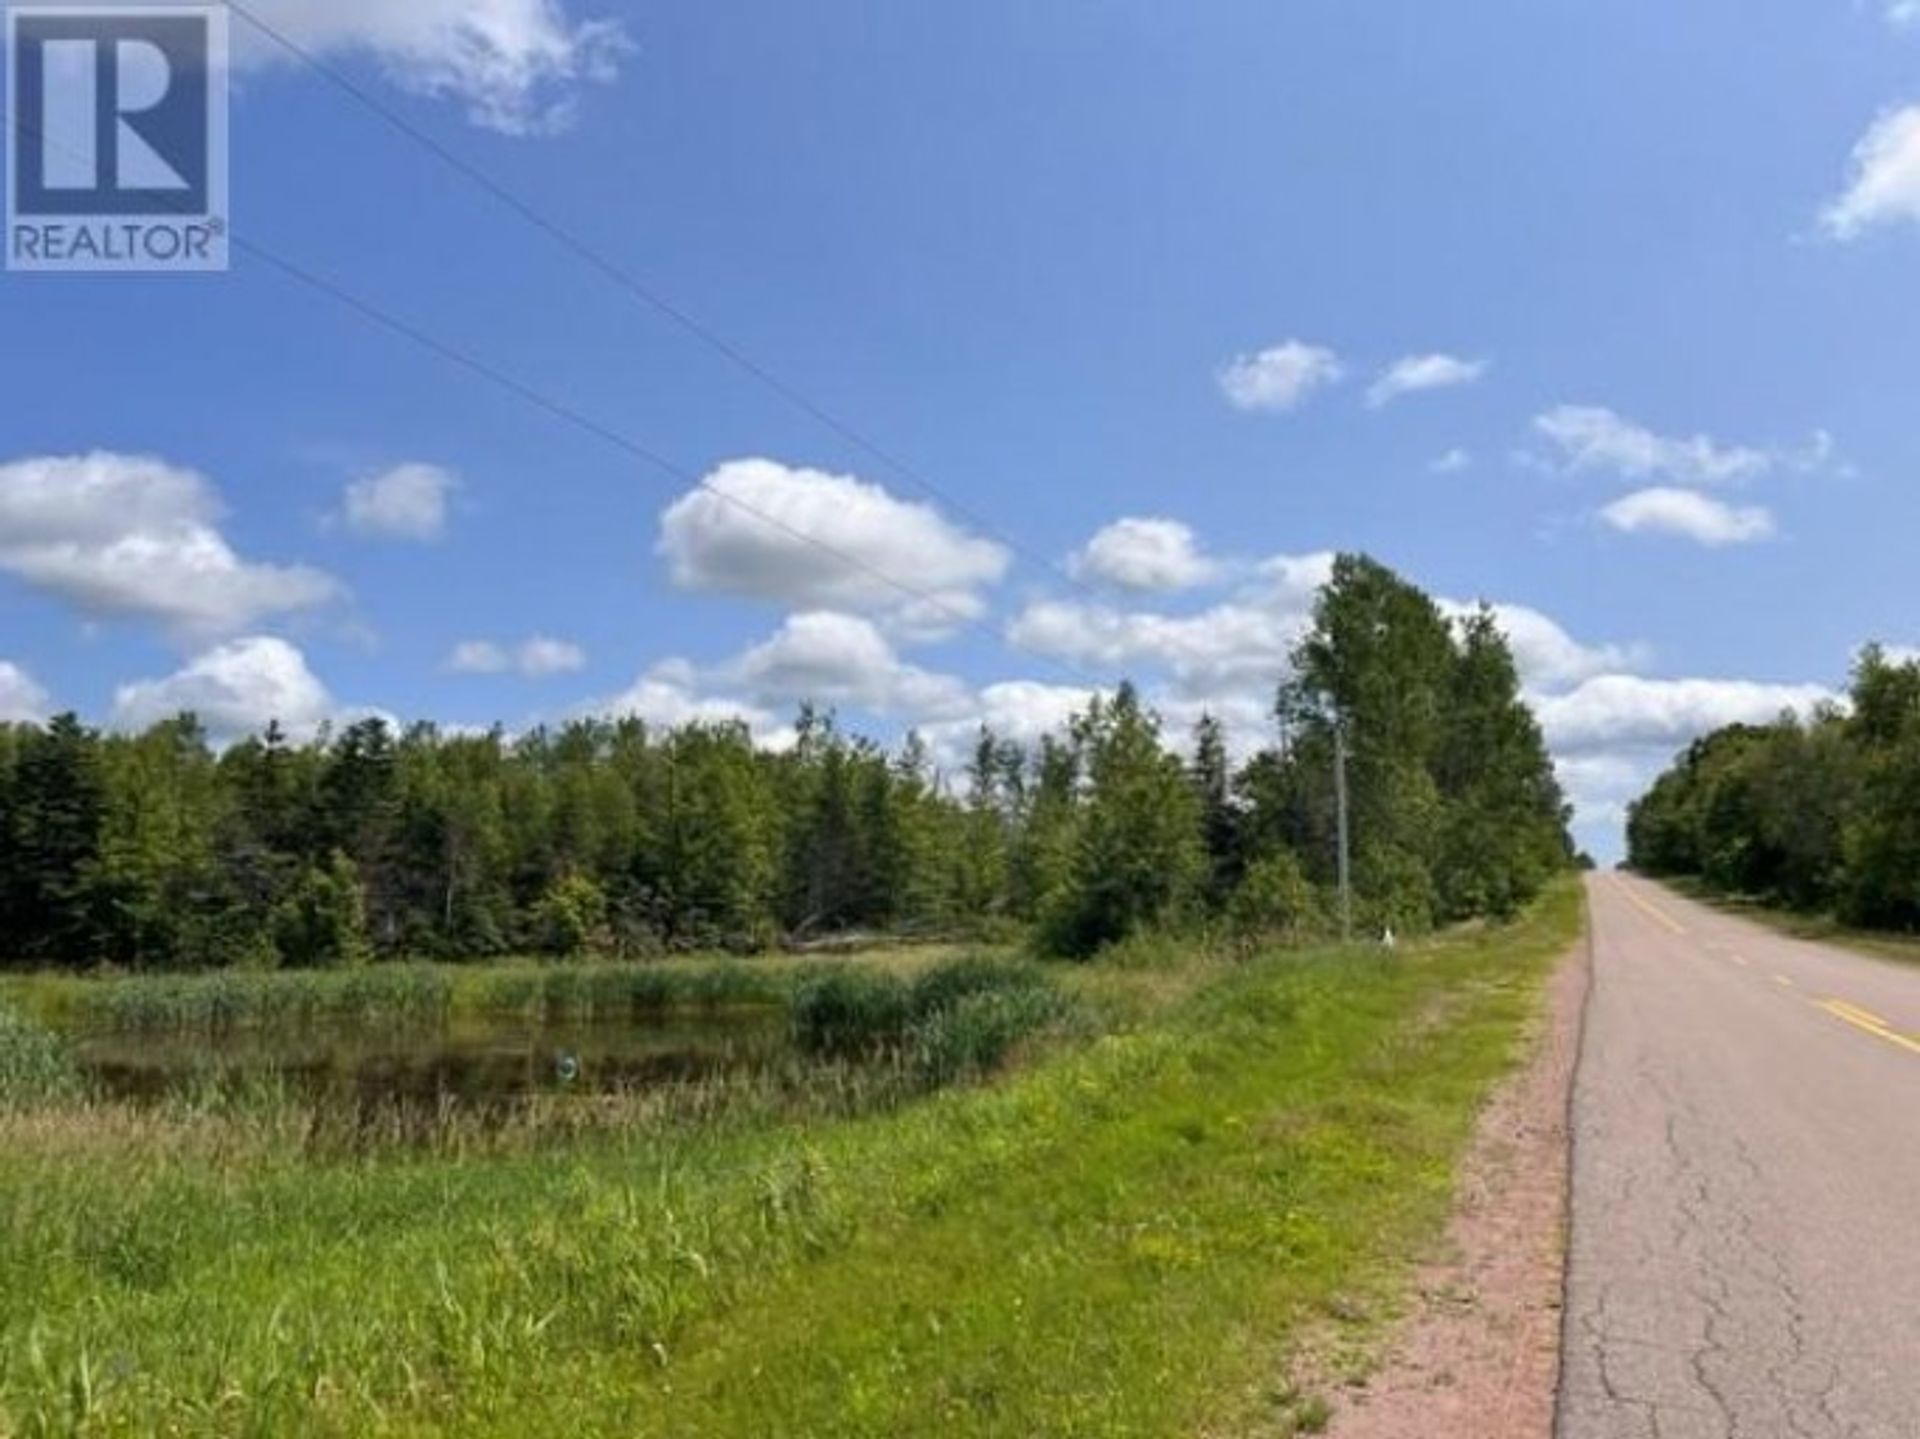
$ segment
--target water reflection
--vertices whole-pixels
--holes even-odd
[[[304,1022],[297,1026],[239,1028],[214,1034],[80,1033],[72,1037],[75,1056],[105,1094],[143,1100],[272,1077],[297,1092],[317,1097],[488,1102],[546,1092],[609,1093],[771,1068],[789,1053],[784,1018],[774,1010],[635,1019],[542,1022],[522,1015],[463,1015],[442,1024],[371,1024],[363,1020]]]

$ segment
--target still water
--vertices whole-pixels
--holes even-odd
[[[135,1100],[272,1078],[302,1094],[369,1099],[491,1101],[547,1092],[608,1093],[766,1069],[789,1054],[784,1016],[776,1011],[751,1011],[579,1021],[543,1021],[520,1014],[466,1014],[442,1023],[370,1023],[363,1019],[309,1021],[290,1026],[245,1027],[213,1033],[85,1032],[70,1035],[75,1056],[103,1092]]]

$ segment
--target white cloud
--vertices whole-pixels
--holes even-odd
[[[1885,110],[1857,143],[1851,156],[1851,173],[1846,190],[1825,209],[1820,220],[1828,235],[1840,240],[1851,240],[1871,227],[1884,223],[1920,222],[1920,104]],[[1920,16],[1920,3],[1897,7],[1895,12]]]
[[[97,452],[83,456],[26,458],[0,466],[0,569],[94,617],[129,617],[153,620],[185,633],[229,633],[269,616],[320,606],[341,595],[341,586],[327,574],[304,566],[281,567],[242,560],[215,526],[222,510],[215,490],[203,476],[153,457]]]
[[[458,478],[445,468],[425,463],[408,463],[348,483],[344,493],[343,512],[347,524],[357,533],[370,537],[430,542],[440,539],[445,531],[450,496],[459,486]]]
[[[1435,458],[1428,466],[1430,472],[1442,475],[1458,474],[1472,467],[1473,455],[1464,448],[1455,447]]]
[[[646,670],[626,690],[587,706],[588,711],[611,718],[635,717],[659,728],[672,728],[691,723],[744,723],[761,743],[778,742],[781,727],[772,712],[736,698],[703,693],[695,667],[683,659],[662,661]]]
[[[1024,680],[1012,680],[987,685],[977,694],[972,711],[964,716],[922,725],[918,729],[938,764],[957,772],[970,760],[983,724],[998,738],[1027,747],[1037,746],[1045,735],[1064,736],[1070,718],[1086,709],[1098,690]]]
[[[1560,624],[1534,608],[1515,604],[1491,604],[1490,609],[1511,650],[1523,684],[1529,689],[1553,689],[1576,683],[1609,671],[1634,667],[1644,662],[1647,656],[1644,646],[1615,644],[1587,645],[1573,638]],[[1445,599],[1436,602],[1443,613],[1457,622],[1477,612],[1480,605]]]
[[[538,134],[562,129],[572,118],[577,90],[583,82],[610,82],[629,43],[615,21],[571,19],[563,0],[249,0],[264,21],[301,48],[320,55],[359,53],[373,58],[394,83],[414,93],[461,102],[473,123],[509,134]],[[245,67],[293,64],[294,56],[236,14],[232,27],[235,64]]]
[[[513,665],[513,657],[506,648],[496,642],[484,640],[471,640],[457,643],[443,666],[453,673],[476,674],[498,674],[507,672]]]
[[[139,730],[183,712],[195,712],[216,742],[224,742],[262,731],[274,720],[294,739],[309,738],[323,722],[339,716],[332,697],[309,668],[301,650],[281,639],[264,635],[236,639],[199,655],[170,676],[132,682],[116,689],[112,714],[115,726]]]
[[[1240,410],[1289,412],[1304,402],[1315,390],[1338,383],[1345,376],[1345,367],[1332,350],[1293,339],[1254,354],[1235,357],[1218,372],[1217,381],[1229,402]]]
[[[11,662],[0,661],[0,723],[36,723],[46,719],[50,706],[50,695],[26,670]]]
[[[789,616],[773,637],[753,647],[721,671],[724,676],[767,704],[811,701],[828,706],[849,706],[877,713],[936,719],[965,712],[972,702],[968,687],[956,678],[902,662],[884,635],[867,619],[835,612],[817,611]]]
[[[1488,367],[1486,361],[1464,359],[1444,353],[1405,356],[1387,368],[1368,389],[1367,404],[1372,408],[1379,408],[1406,394],[1474,384],[1484,375]]]
[[[1831,447],[1831,437],[1819,436],[1813,457],[1798,460],[1780,451],[1741,446],[1722,446],[1703,434],[1683,439],[1662,436],[1604,407],[1563,405],[1536,417],[1533,428],[1558,448],[1563,465],[1571,471],[1607,470],[1633,480],[1659,476],[1684,484],[1728,483],[1757,478],[1784,463],[1805,467],[1824,461]]]
[[[1009,642],[1024,650],[1094,666],[1112,672],[1149,666],[1164,668],[1197,693],[1209,693],[1250,683],[1275,684],[1286,672],[1291,651],[1304,627],[1304,616],[1239,601],[1225,602],[1191,615],[1173,615],[1068,601],[1040,601],[1030,605],[1008,625]]]
[[[1292,649],[1309,622],[1314,598],[1331,571],[1331,554],[1273,557],[1257,567],[1257,580],[1227,600],[1191,614],[1174,614],[1071,601],[1043,600],[1030,604],[1006,627],[1009,641],[1023,650],[1114,670],[1150,667],[1166,669],[1187,698],[1208,698],[1254,689],[1268,694],[1287,671]]]
[[[1672,752],[1709,731],[1734,723],[1766,724],[1787,710],[1802,713],[1839,698],[1823,686],[1770,684],[1743,680],[1657,679],[1616,673],[1591,678],[1564,695],[1537,698],[1534,703],[1548,742],[1557,752],[1582,753],[1652,748]]]
[[[879,615],[895,632],[918,638],[944,633],[985,613],[979,590],[1000,580],[1010,559],[1001,545],[966,533],[928,504],[901,500],[879,485],[760,458],[725,463],[663,511],[657,548],[677,585],[768,600],[795,610],[828,609]]]
[[[522,673],[532,677],[540,677],[576,671],[584,667],[586,660],[585,650],[575,643],[546,636],[534,636],[520,645],[517,656],[518,664]]]
[[[479,674],[497,674],[513,671],[532,679],[576,671],[584,667],[587,654],[578,644],[546,636],[534,636],[511,647],[489,640],[468,640],[456,645],[443,666],[454,673]]]
[[[1920,0],[1887,0],[1887,16],[1890,22],[1897,26],[1904,26],[1920,24]]]
[[[1157,518],[1123,518],[1101,529],[1069,563],[1073,575],[1138,591],[1172,591],[1207,583],[1219,573],[1219,566],[1202,553],[1192,529],[1179,521]]]
[[[1617,853],[1628,805],[1645,791],[1681,749],[1703,735],[1732,723],[1767,724],[1789,710],[1804,717],[1821,706],[1840,702],[1841,697],[1821,686],[1706,679],[1658,679],[1626,674],[1606,674],[1587,680],[1563,695],[1531,696],[1564,789],[1575,810],[1575,831],[1582,844],[1599,853]]]
[[[1695,491],[1663,487],[1640,490],[1612,502],[1599,512],[1604,523],[1624,533],[1653,533],[1680,536],[1711,548],[1749,543],[1770,538],[1776,531],[1770,511],[1758,506],[1733,506]]]

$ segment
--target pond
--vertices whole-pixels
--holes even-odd
[[[785,1017],[777,1010],[739,1010],[637,1018],[545,1021],[522,1014],[463,1014],[441,1023],[314,1020],[291,1026],[245,1026],[213,1032],[77,1031],[68,1036],[75,1058],[101,1091],[116,1098],[151,1099],[272,1079],[309,1098],[493,1103],[541,1093],[612,1093],[770,1069],[790,1054]]]

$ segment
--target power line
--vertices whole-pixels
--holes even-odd
[[[812,547],[908,598],[928,605],[961,628],[976,628],[1000,641],[1005,637],[977,616],[954,607],[944,596],[903,581],[866,560],[794,526],[764,508],[716,486],[698,474],[627,435],[346,289],[337,283],[235,232],[228,232],[229,244],[375,325],[484,380],[516,398],[636,458],[665,475],[711,495],[799,543]],[[1063,657],[1027,650],[1026,654],[1100,690],[1106,683]],[[0,127],[47,143],[51,140],[35,127],[17,125],[11,116],[0,114]]]
[[[221,0],[229,10],[396,131],[418,145],[634,299],[667,320],[795,408],[1064,583],[1091,594],[1092,590],[1071,572],[994,523],[924,475],[919,469],[873,440],[643,281],[571,230],[546,216],[511,188],[383,102],[341,70],[264,19],[241,0]]]

